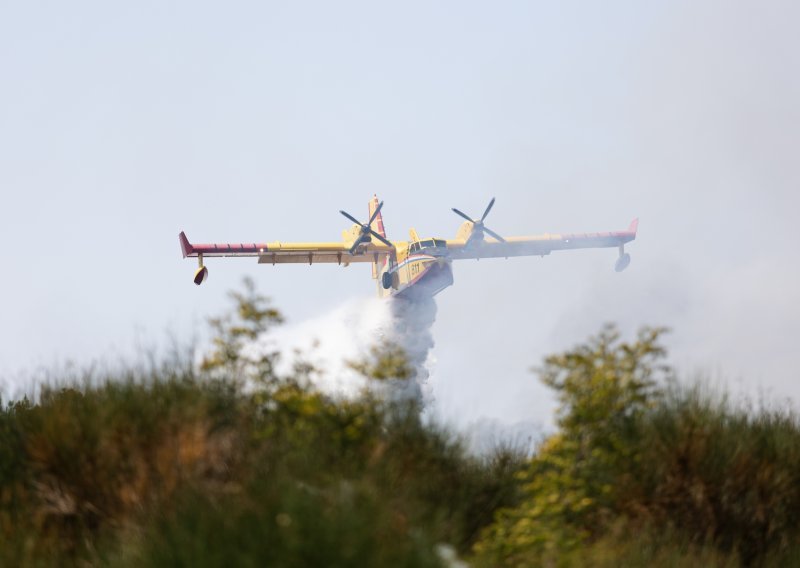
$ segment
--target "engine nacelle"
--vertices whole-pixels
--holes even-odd
[[[629,266],[631,259],[630,255],[627,253],[623,253],[625,254],[620,255],[615,264],[615,272],[621,272]]]
[[[196,285],[199,285],[206,281],[208,277],[208,269],[204,266],[200,266],[196,271],[194,275],[194,279],[193,280]]]

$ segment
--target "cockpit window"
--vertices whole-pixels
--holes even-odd
[[[428,239],[423,241],[412,243],[409,248],[409,251],[412,253],[418,252],[423,249],[438,248],[447,248],[446,240],[442,239]]]
[[[409,253],[414,253],[418,252],[423,249],[440,248],[446,248],[446,240],[442,239],[428,239],[423,241],[412,243],[409,248]]]

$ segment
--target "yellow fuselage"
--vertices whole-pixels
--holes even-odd
[[[378,271],[378,292],[381,297],[423,295],[432,296],[453,283],[451,261],[447,258],[446,241],[442,239],[428,239],[423,241],[407,243],[396,243],[396,259],[387,258]]]

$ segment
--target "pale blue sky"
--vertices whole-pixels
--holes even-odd
[[[404,238],[410,225],[425,234],[454,235],[459,223],[450,206],[478,214],[492,195],[498,197],[488,225],[503,234],[624,229],[634,216],[641,217],[640,237],[629,249],[634,259],[627,273],[613,273],[614,251],[573,252],[541,258],[456,264],[455,285],[439,296],[434,392],[445,416],[548,420],[553,401],[527,370],[547,353],[571,345],[613,320],[629,332],[644,324],[670,325],[673,360],[686,370],[707,369],[751,390],[765,389],[778,397],[799,397],[800,228],[800,40],[796,30],[800,10],[795,2],[284,2],[0,2],[0,241],[4,246],[0,287],[0,370],[8,377],[71,358],[79,362],[131,352],[138,333],[161,335],[168,328],[183,336],[226,305],[226,291],[250,274],[293,322],[330,311],[347,299],[375,294],[368,267],[261,267],[249,260],[210,261],[210,280],[199,289],[191,283],[194,262],[181,260],[176,235],[183,228],[194,241],[337,240],[346,224],[337,210],[362,214],[373,191],[386,201],[384,218],[390,237]]]

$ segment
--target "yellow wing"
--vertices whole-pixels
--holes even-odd
[[[344,242],[309,242],[287,243],[280,242],[248,243],[191,244],[182,231],[179,238],[184,258],[191,257],[257,257],[259,263],[265,264],[302,263],[335,263],[345,265],[352,263],[378,262],[383,256],[391,253],[393,249],[382,243],[366,243],[361,245],[355,254],[350,253],[351,244]]]
[[[638,226],[638,218],[631,223],[627,231],[596,233],[546,234],[533,236],[507,237],[502,241],[490,238],[472,241],[465,238],[459,238],[447,241],[448,256],[453,259],[499,258],[518,256],[543,256],[557,250],[616,247],[621,246],[635,239]]]

